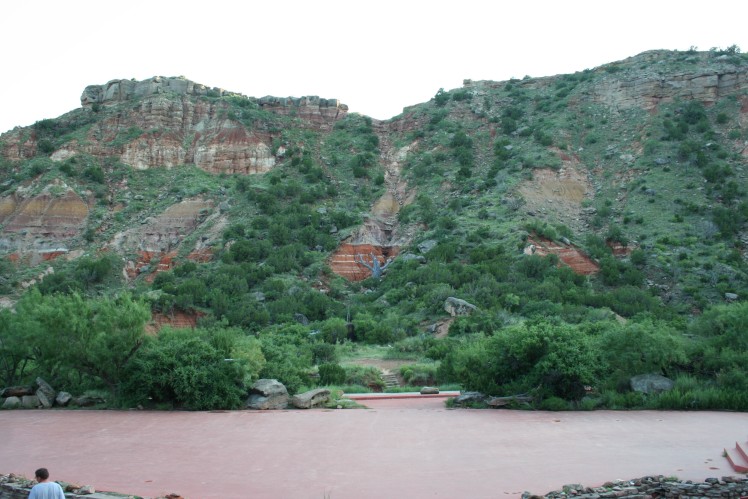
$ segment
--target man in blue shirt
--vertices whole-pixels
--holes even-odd
[[[38,483],[32,488],[28,499],[66,499],[62,488],[58,483],[49,480],[49,471],[45,468],[41,468],[35,471],[35,477]]]

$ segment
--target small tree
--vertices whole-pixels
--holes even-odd
[[[384,272],[389,266],[394,259],[390,258],[387,259],[384,265],[381,265],[378,259],[374,253],[370,253],[371,264],[367,263],[359,253],[354,256],[354,261],[370,270],[372,273],[372,277],[379,279],[381,278]]]

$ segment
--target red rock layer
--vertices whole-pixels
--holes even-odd
[[[73,190],[68,190],[63,196],[57,196],[46,192],[30,198],[20,199],[13,196],[0,200],[0,222],[4,223],[3,232],[19,233],[23,231],[28,236],[39,236],[47,238],[62,239],[73,237],[77,235],[84,225],[89,211],[88,205]]]
[[[145,266],[150,266],[152,273],[146,277],[146,281],[152,282],[156,274],[160,272],[167,271],[173,268],[174,264],[174,259],[177,255],[176,251],[167,252],[147,251],[139,251],[137,260],[133,264],[128,266],[125,271],[129,280],[131,280],[139,276]]]
[[[630,246],[625,246],[620,243],[616,242],[606,242],[607,246],[611,248],[613,255],[617,257],[625,257],[629,256],[634,248]]]
[[[541,256],[546,256],[553,253],[559,257],[560,262],[570,267],[575,273],[583,275],[591,275],[599,272],[599,266],[579,249],[571,245],[567,245],[559,244],[549,240],[536,237],[530,237],[527,242],[535,247],[533,254]]]
[[[357,256],[360,256],[367,263],[371,264],[371,255],[373,253],[382,266],[388,258],[396,256],[399,252],[400,248],[397,246],[385,247],[368,244],[357,244],[343,243],[338,248],[334,254],[330,257],[329,264],[334,273],[350,281],[357,282],[365,279],[371,276],[371,271],[364,266],[356,262]]]
[[[152,320],[146,327],[146,331],[152,334],[157,333],[162,327],[167,326],[174,328],[196,328],[198,319],[205,314],[198,312],[191,312],[175,311],[169,314],[165,314],[156,312],[152,313]]]

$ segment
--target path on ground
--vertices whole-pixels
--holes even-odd
[[[747,438],[748,414],[711,412],[543,412],[492,410],[446,409],[440,399],[366,400],[367,410],[329,410],[194,412],[102,411],[0,411],[0,472],[30,476],[37,467],[47,466],[55,479],[93,485],[98,489],[151,497],[175,492],[189,499],[233,498],[356,499],[391,497],[487,498],[518,497],[525,490],[541,494],[573,482],[595,487],[609,480],[658,474],[696,480],[733,474],[721,450]]]

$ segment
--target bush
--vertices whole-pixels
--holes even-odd
[[[399,372],[407,384],[413,386],[420,386],[435,385],[437,368],[436,364],[419,364],[402,365]]]
[[[334,363],[337,359],[337,354],[335,346],[331,344],[327,343],[315,343],[312,347],[312,352],[313,362],[316,364],[330,363]]]
[[[561,398],[557,397],[551,397],[543,399],[540,403],[538,407],[542,410],[551,411],[565,411],[570,409],[569,402]]]
[[[346,370],[338,364],[327,363],[329,364],[323,364],[319,366],[318,370],[320,378],[319,381],[320,385],[327,386],[333,386],[342,385],[346,380]]]
[[[145,405],[151,403],[169,403],[182,408],[194,410],[227,409],[235,409],[241,407],[246,390],[243,384],[244,373],[241,364],[225,360],[224,353],[217,349],[201,336],[201,330],[182,329],[174,330],[166,328],[161,330],[158,336],[149,338],[144,346],[139,350],[128,371],[124,388],[124,393],[128,401]]]
[[[461,383],[468,390],[474,390],[493,395],[514,394],[533,391],[566,399],[580,399],[585,393],[584,386],[595,382],[600,372],[600,359],[586,336],[573,326],[564,324],[554,324],[541,321],[510,326],[490,337],[484,337],[465,343],[445,357],[438,371],[440,381],[455,381]]]
[[[296,324],[291,325],[282,325],[264,329],[259,334],[263,354],[267,362],[260,373],[263,378],[277,379],[285,385],[290,393],[297,393],[298,389],[307,385],[309,372],[312,366],[312,353],[309,347],[309,328]]]
[[[450,99],[449,93],[445,92],[443,88],[440,88],[436,94],[434,98],[435,104],[440,107],[445,105]]]
[[[325,342],[333,344],[340,342],[346,339],[348,331],[348,327],[346,321],[343,319],[337,317],[328,319],[321,324],[320,329],[322,338]]]
[[[381,371],[375,367],[371,366],[356,366],[346,366],[345,368],[346,376],[345,383],[349,385],[356,385],[365,386],[371,389],[380,391],[385,386],[381,376]]]
[[[681,334],[664,322],[648,320],[637,322],[631,321],[625,324],[611,323],[606,326],[605,330],[597,339],[599,351],[610,370],[609,375],[610,379],[628,378],[634,375],[652,372],[663,373],[672,373],[679,366],[687,362],[685,343]]]

